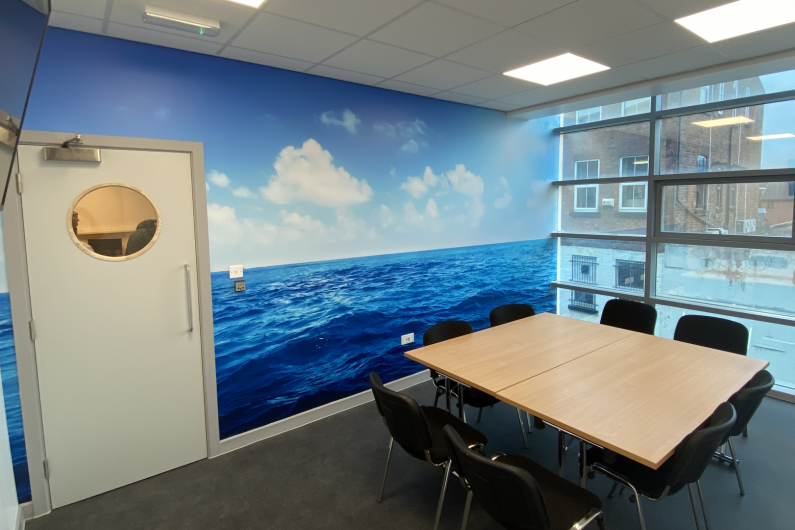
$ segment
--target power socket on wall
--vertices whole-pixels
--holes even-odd
[[[410,333],[401,336],[401,345],[404,345],[409,344],[414,342],[414,333]]]

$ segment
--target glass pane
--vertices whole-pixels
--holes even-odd
[[[793,207],[795,196],[795,181],[788,182],[755,183],[727,183],[676,185],[663,185],[662,204],[662,228],[665,232],[688,233],[706,233],[718,235],[745,235],[790,238],[792,234]]]
[[[641,182],[591,185],[568,185],[559,187],[560,199],[560,231],[582,233],[605,233],[625,235],[646,235],[646,212],[647,182]]]
[[[673,109],[719,101],[730,101],[734,99],[791,90],[795,89],[795,71],[788,71],[721,83],[674,92],[662,95],[662,109]]]
[[[558,289],[557,310],[557,314],[582,320],[599,323],[602,311],[606,302],[616,297],[610,296],[600,295],[565,289]]]
[[[663,244],[658,246],[656,284],[658,297],[677,299],[694,303],[705,303],[765,313],[789,316],[795,315],[795,252],[723,247]]]
[[[590,123],[602,120],[618,118],[624,116],[630,116],[650,112],[650,106],[651,98],[647,97],[628,101],[565,113],[561,115],[563,127],[577,124]]]
[[[795,128],[791,117],[795,114],[795,100],[775,103],[730,109],[670,118],[661,120],[660,159],[660,173],[665,174],[771,169],[795,167]]]
[[[75,203],[72,209],[69,233],[78,248],[90,255],[107,260],[122,260],[137,256],[147,251],[154,243],[160,232],[161,224],[158,210],[148,197],[135,188],[114,184],[94,188],[81,195]]]
[[[561,238],[559,246],[559,260],[558,279],[561,281],[578,283],[586,286],[625,290],[637,294],[643,294],[645,283],[645,243],[602,240],[594,240],[575,238]]]
[[[648,175],[649,129],[648,122],[637,123],[566,134],[562,135],[562,156],[560,168],[560,180],[570,180],[588,178],[606,178],[622,176],[627,171],[627,176]]]
[[[768,369],[776,379],[776,384],[791,389],[795,390],[795,327],[732,317],[693,310],[686,310],[663,305],[657,303],[658,320],[655,334],[672,340],[678,319],[685,315],[705,315],[728,319],[743,324],[749,331],[748,356],[763,359],[771,363]]]

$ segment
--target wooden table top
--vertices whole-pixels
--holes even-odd
[[[405,356],[467,385],[494,395],[498,392],[618,341],[633,336],[633,332],[548,313],[543,313],[534,316],[439,343],[406,352]]]
[[[717,406],[743,387],[757,372],[766,368],[770,362],[633,332],[630,337],[625,337],[606,346],[498,392],[497,397],[574,434],[655,469],[669,458],[678,444],[710,416]]]

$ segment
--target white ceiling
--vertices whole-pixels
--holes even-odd
[[[795,23],[711,45],[672,22],[677,18],[728,2],[719,0],[269,0],[258,10],[224,0],[53,0],[51,22],[53,26],[192,51],[504,111],[511,111],[657,78],[729,63],[795,48]],[[546,87],[503,76],[503,72],[569,51],[612,67],[609,71]],[[213,38],[148,25],[141,22],[145,5],[153,5],[222,21],[220,36]]]

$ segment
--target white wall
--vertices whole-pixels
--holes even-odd
[[[2,399],[2,383],[0,380],[0,530],[12,530],[16,528],[16,522],[18,509],[17,496],[9,442],[5,409],[5,405]]]

